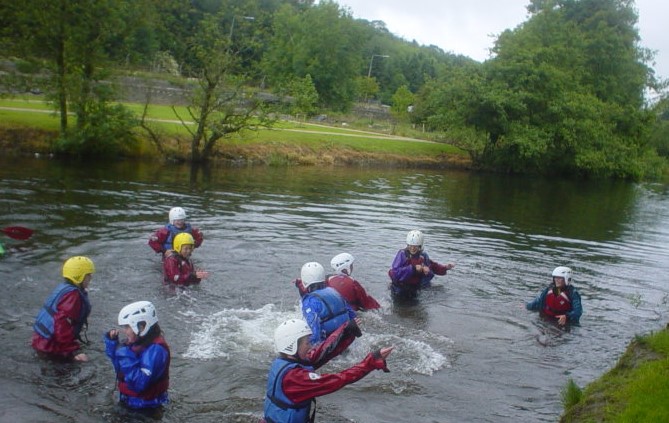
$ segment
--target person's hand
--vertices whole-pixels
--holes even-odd
[[[113,340],[117,340],[118,338],[119,332],[117,329],[113,329],[109,331],[107,335],[109,339]]]
[[[386,347],[378,350],[373,351],[371,354],[375,361],[374,365],[376,369],[382,370],[386,373],[390,371],[387,366],[386,359],[392,351],[394,347]]]
[[[567,321],[567,316],[565,315],[556,316],[558,317],[558,324],[562,326],[566,325]]]
[[[359,326],[360,322],[360,318],[356,317],[348,322],[345,332],[356,337],[360,337],[363,335]]]
[[[196,270],[195,274],[198,279],[204,279],[208,278],[209,274],[209,272],[201,270]]]
[[[390,354],[394,348],[394,346],[390,346],[392,347],[387,347],[383,348],[378,351],[381,358],[385,360]]]
[[[454,264],[450,263],[446,265],[446,269],[449,270],[453,269],[455,266]]]
[[[427,266],[423,265],[422,268],[422,272],[424,275],[428,275],[430,271],[431,270],[429,266]]]
[[[83,353],[78,353],[80,354],[77,354],[73,357],[74,361],[81,362],[86,362],[88,361],[88,357],[87,355]]]

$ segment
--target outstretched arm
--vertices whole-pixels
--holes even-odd
[[[386,359],[392,351],[393,347],[387,347],[368,354],[361,362],[354,366],[339,373],[329,374],[319,374],[303,368],[297,367],[288,371],[284,377],[282,383],[283,391],[290,400],[296,403],[305,401],[334,392],[349,384],[356,382],[374,370],[382,370],[387,371]]]
[[[536,311],[542,311],[545,303],[545,298],[547,294],[549,288],[547,287],[534,299],[531,301],[526,303],[526,306],[525,304],[527,310]]]

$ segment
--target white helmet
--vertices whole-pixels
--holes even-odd
[[[298,350],[298,340],[304,336],[313,334],[311,330],[305,321],[300,319],[291,319],[284,322],[279,326],[276,329],[274,333],[274,342],[276,353],[284,353],[290,355],[295,355]]]
[[[158,317],[154,305],[148,301],[137,301],[139,302],[132,303],[122,308],[118,316],[118,325],[129,325],[133,332],[140,337],[146,334],[152,326],[158,322]],[[138,324],[142,322],[146,323],[145,324],[144,328],[140,331]]]
[[[169,212],[169,220],[170,224],[174,224],[174,221],[179,220],[185,220],[187,217],[186,213],[184,209],[180,207],[173,207]]]
[[[572,280],[572,271],[569,267],[559,266],[554,269],[552,273],[552,277],[554,278],[556,277],[560,277],[564,278],[566,286],[569,286]]]
[[[325,272],[324,268],[320,263],[314,262],[308,262],[302,266],[301,271],[301,278],[304,288],[308,288],[309,286],[313,284],[325,282]]]
[[[354,263],[355,259],[351,254],[347,253],[341,253],[332,258],[331,262],[331,266],[336,273],[340,274],[345,273],[343,274],[351,275],[352,271],[352,264]]]
[[[418,246],[422,247],[424,242],[424,236],[422,232],[418,230],[413,230],[408,233],[406,240],[406,244],[412,246]]]

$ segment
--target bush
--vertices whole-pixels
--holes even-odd
[[[76,129],[69,131],[56,142],[56,151],[70,155],[83,156],[100,156],[117,155],[136,144],[136,140],[133,130],[138,123],[136,118],[128,109],[121,105],[113,105],[103,102],[97,102],[90,106],[86,114],[86,122],[77,125]]]

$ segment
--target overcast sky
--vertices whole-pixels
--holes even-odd
[[[489,51],[496,36],[506,29],[513,29],[527,19],[526,7],[530,0],[334,0],[342,6],[349,9],[354,17],[371,21],[382,20],[390,32],[409,41],[414,40],[423,45],[436,45],[445,51],[467,56],[478,61],[485,61],[489,56]],[[669,37],[666,33],[669,19],[669,0],[636,0],[639,18],[638,24],[642,46],[656,51],[654,68],[657,75],[663,78],[669,78]]]

